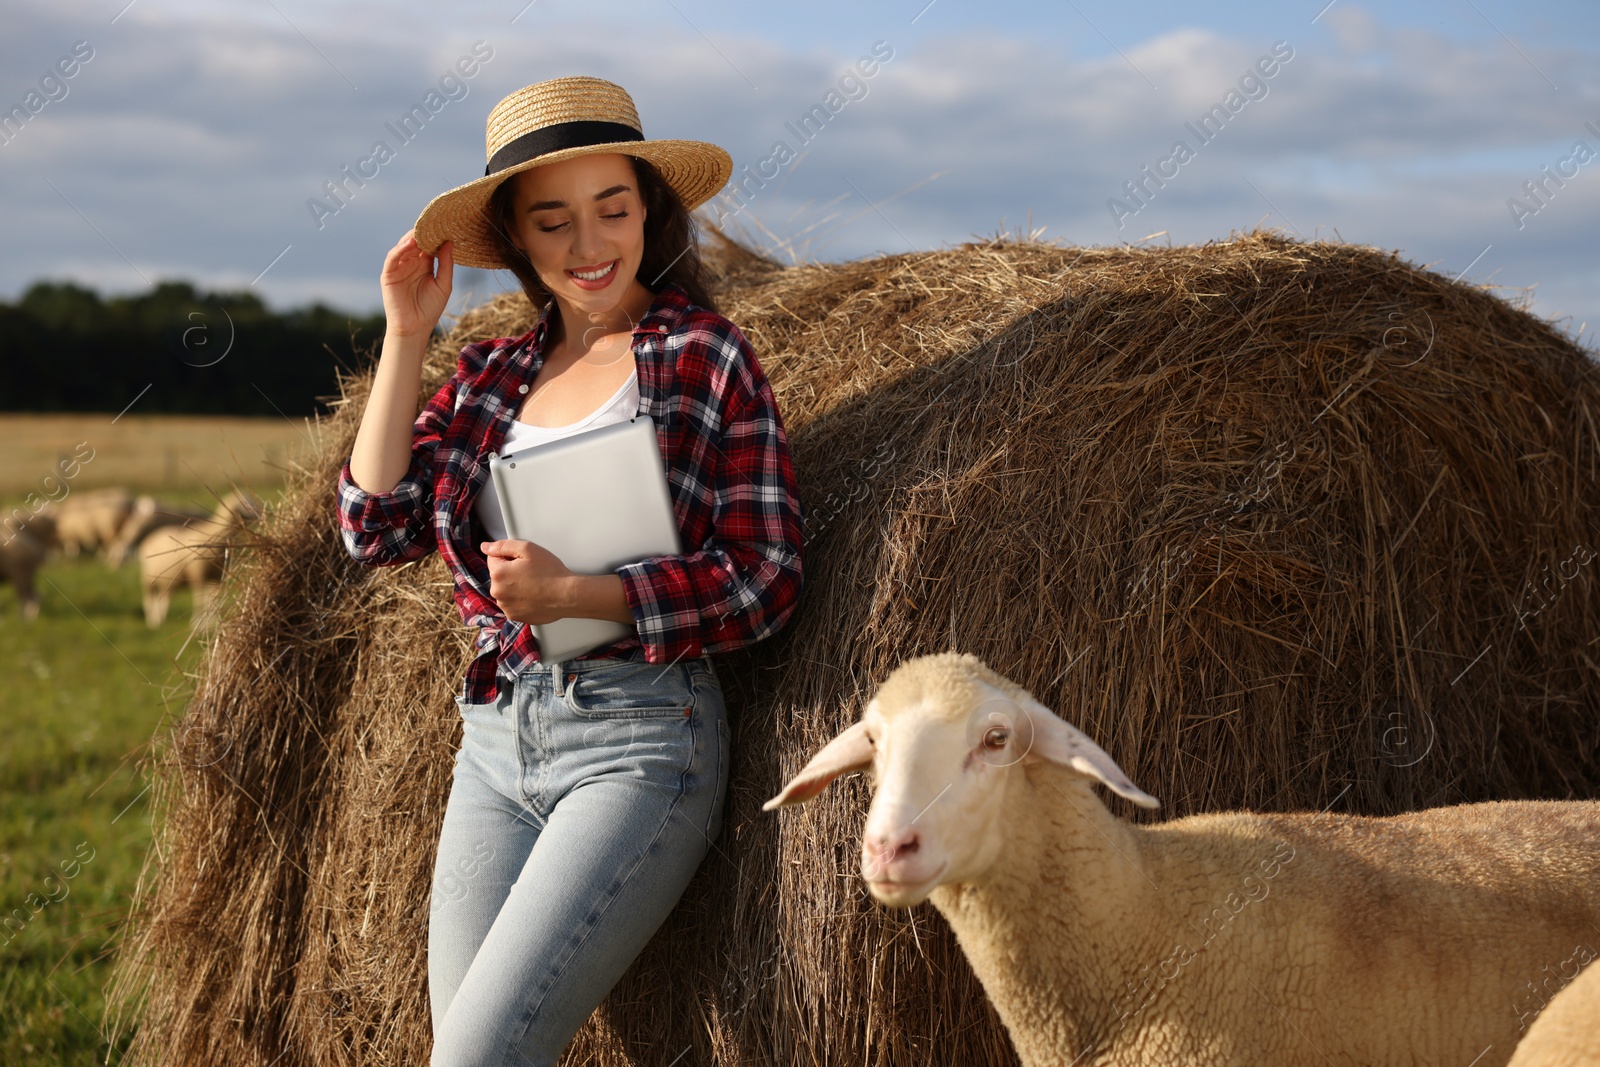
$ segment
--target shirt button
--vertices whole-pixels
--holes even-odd
[[[526,394],[529,390],[529,386],[527,384],[523,384],[518,387],[518,392],[522,394]]]

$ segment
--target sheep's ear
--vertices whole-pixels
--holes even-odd
[[[1103,784],[1116,794],[1146,808],[1159,808],[1159,801],[1136,786],[1108,754],[1084,733],[1065,721],[1036,700],[1029,698],[1022,702],[1031,726],[1031,742],[1026,749],[1028,758],[1042,758],[1067,767]]]
[[[798,774],[787,783],[779,794],[763,803],[762,810],[771,810],[783,806],[802,803],[815,797],[834,779],[849,772],[866,769],[872,763],[873,749],[867,738],[864,721],[858,721],[838,735],[819,751]]]

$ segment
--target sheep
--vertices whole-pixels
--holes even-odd
[[[120,568],[140,542],[154,530],[166,526],[191,526],[210,517],[210,512],[188,507],[162,504],[150,495],[140,495],[135,501],[132,509],[107,551],[107,562],[113,568]]]
[[[1600,802],[1487,802],[1375,818],[1324,813],[1217,812],[1143,826],[1113,816],[1090,788],[1094,781],[1141,807],[1158,807],[1095,742],[971,654],[945,653],[908,660],[889,675],[857,721],[822,748],[763,809],[804,802],[847,771],[870,770],[875,789],[864,829],[861,868],[872,897],[891,908],[928,901],[946,918],[1027,1067],[1075,1064],[1307,1065],[1504,1064],[1516,1043],[1518,983],[1600,927]]]
[[[188,527],[168,526],[155,529],[138,544],[145,620],[151,628],[159,627],[167,616],[172,590],[186,581],[195,595],[190,626],[197,626],[215,585],[222,579],[227,537],[260,514],[256,500],[241,491],[234,491],[227,496],[211,516]]]
[[[20,603],[21,615],[27,621],[35,621],[39,612],[39,602],[35,585],[35,575],[47,555],[46,547],[35,534],[34,527],[37,517],[26,528],[18,529],[8,538],[0,542],[0,582],[8,581],[15,586]]]
[[[0,545],[7,543],[17,533],[24,530],[47,552],[60,550],[62,546],[55,517],[47,510],[43,509],[19,520],[14,515],[4,523],[0,523]]]
[[[95,552],[110,546],[134,506],[133,496],[125,489],[111,488],[96,490],[81,490],[67,496],[48,510],[55,519],[63,552],[67,557],[74,558],[85,552]]]
[[[1537,1015],[1509,1061],[1509,1067],[1600,1067],[1600,966],[1591,965],[1600,947],[1600,936],[1581,945],[1561,964],[1546,970],[1554,970],[1557,982],[1567,980],[1565,987],[1558,986],[1546,1004],[1535,987],[1528,1000]],[[1575,964],[1583,969],[1573,977],[1566,974],[1566,967]],[[1542,1002],[1542,1011],[1536,1007]]]

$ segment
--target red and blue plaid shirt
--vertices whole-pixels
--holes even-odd
[[[638,631],[577,658],[620,657],[664,663],[742,647],[777,632],[794,612],[802,578],[802,517],[785,433],[770,385],[745,337],[727,318],[691,303],[682,287],[668,281],[632,331],[643,413],[654,420],[677,524],[687,554],[654,556],[616,568]],[[413,562],[437,548],[452,572],[455,599],[466,625],[479,627],[476,656],[462,685],[462,699],[485,704],[498,695],[498,675],[513,677],[540,659],[530,625],[507,619],[489,593],[489,572],[472,506],[489,473],[488,466],[542,364],[544,343],[555,301],[549,302],[531,331],[521,337],[483,340],[463,346],[455,375],[426,404],[414,424],[409,468],[390,492],[370,493],[355,485],[346,459],[337,484],[338,521],[348,553],[361,564],[380,566]]]

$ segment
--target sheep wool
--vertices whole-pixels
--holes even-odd
[[[1600,1067],[1600,968],[1592,964],[1596,947],[1600,947],[1600,930],[1583,947],[1590,962],[1570,983],[1559,989],[1533,1020],[1509,1062],[1510,1067]]]
[[[863,842],[863,873],[878,900],[900,906],[926,899],[946,918],[1027,1067],[1079,1065],[1325,1065],[1505,1064],[1526,1024],[1519,1014],[1523,986],[1600,935],[1600,802],[1499,801],[1438,808],[1381,818],[1333,813],[1212,813],[1141,826],[1113,815],[1091,788],[1096,781],[1137,802],[1154,802],[1124,777],[1106,752],[971,654],[945,653],[906,661],[882,685],[860,720],[815,757],[768,806],[806,800],[848,769],[871,769],[875,790]]]

